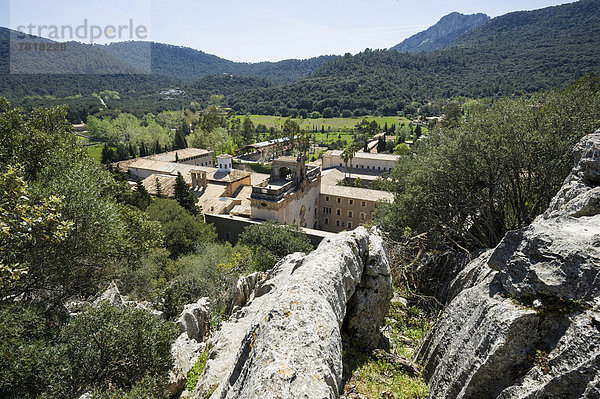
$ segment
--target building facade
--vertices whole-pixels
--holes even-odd
[[[352,230],[373,220],[378,204],[382,202],[392,202],[394,197],[391,193],[375,190],[366,189],[333,185],[323,185],[321,188],[320,197],[319,220],[318,229],[336,233],[343,231]]]
[[[376,154],[361,152],[357,152],[352,159],[348,163],[348,168],[357,171],[380,173],[390,172],[393,167],[398,160],[400,156],[387,154]],[[342,151],[338,150],[327,151],[323,156],[322,161],[323,170],[334,168],[345,168],[346,166],[342,157]]]
[[[292,157],[282,157],[273,161],[273,168],[269,180],[259,185],[253,187],[251,197],[251,218],[265,220],[275,220],[282,224],[295,224],[301,227],[318,228],[319,197],[321,182],[321,175],[319,166],[306,166],[304,154],[298,158]]]

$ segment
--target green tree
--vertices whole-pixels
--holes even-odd
[[[13,246],[12,259],[26,259],[28,273],[7,286],[3,286],[2,298],[22,295],[23,299],[34,298],[45,301],[49,304],[61,302],[73,295],[87,296],[96,292],[99,284],[111,278],[120,266],[127,263],[135,265],[143,254],[160,244],[160,230],[141,213],[115,201],[122,191],[109,172],[89,158],[85,150],[76,144],[71,134],[65,131],[64,109],[35,110],[28,116],[10,108],[6,102],[0,100],[4,110],[0,115],[1,132],[13,139],[0,142],[0,151],[10,155],[6,159],[23,166],[23,176],[28,186],[29,194],[28,203],[33,206],[53,205],[55,209],[46,208],[49,212],[46,219],[40,215],[40,222],[54,220],[74,227],[58,241],[46,246],[43,239],[30,242],[24,235],[23,240],[25,247]],[[9,170],[7,164],[1,163],[0,168],[3,172]],[[52,197],[61,198],[61,205],[55,202]],[[33,153],[39,158],[34,162],[30,159]],[[18,202],[16,206],[24,210],[24,203]],[[19,143],[18,149],[9,147]],[[13,179],[13,184],[22,184]]]
[[[442,124],[446,127],[455,127],[459,125],[463,116],[463,112],[459,104],[455,103],[449,103],[443,108],[444,116]]]
[[[249,144],[253,141],[256,132],[255,127],[249,115],[246,115],[243,122],[242,133],[243,138],[245,143]]]
[[[101,163],[106,164],[108,164],[116,161],[117,160],[117,156],[115,150],[111,147],[108,146],[108,144],[105,144],[102,149],[101,156]]]
[[[145,310],[121,308],[106,304],[92,308],[79,315],[60,331],[60,341],[65,344],[67,358],[70,366],[70,384],[75,391],[84,387],[97,389],[101,391],[112,389],[130,389],[146,377],[150,377],[165,384],[168,379],[168,374],[173,364],[171,353],[171,346],[179,331],[173,323],[164,321]]]
[[[311,252],[313,248],[307,235],[296,225],[281,225],[272,221],[266,221],[260,224],[253,225],[246,227],[240,237],[240,243],[268,250],[278,259],[295,252]]]
[[[221,108],[216,105],[209,105],[203,112],[200,124],[200,128],[202,131],[210,133],[217,128],[221,127],[225,127],[226,120],[223,116],[221,112]]]
[[[358,149],[355,144],[351,144],[344,149],[341,155],[342,160],[344,161],[345,169],[345,174],[349,175],[348,168],[348,164],[351,163],[351,162],[355,155],[358,150]]]
[[[282,130],[283,136],[284,137],[292,138],[297,135],[300,131],[300,127],[298,123],[292,119],[288,118],[284,123]]]
[[[184,208],[179,205],[177,201],[168,199],[155,199],[146,210],[151,220],[160,222],[164,236],[164,243],[166,247],[170,252],[172,258],[176,258],[184,254],[192,253],[199,244],[215,241],[217,237],[214,226],[204,223],[201,215],[192,215]]]
[[[198,206],[196,205],[197,201],[197,197],[192,191],[188,183],[184,179],[179,171],[175,182],[174,191],[174,196],[178,203],[185,209],[193,215],[197,215],[199,212]]]
[[[426,141],[415,148],[416,156],[403,156],[392,172],[396,188],[396,201],[385,211],[380,213],[380,223],[394,235],[401,236],[407,226],[417,234],[427,232],[432,246],[441,247],[458,245],[468,249],[494,247],[508,231],[528,225],[537,216],[544,211],[572,168],[572,149],[581,136],[600,128],[600,80],[592,74],[565,90],[539,93],[529,98],[508,99],[497,101],[487,108],[475,109],[454,127],[443,127],[434,130]]]
[[[405,143],[401,143],[394,147],[394,151],[393,151],[395,155],[409,155],[411,152],[410,147]]]
[[[148,192],[140,179],[138,179],[136,183],[136,187],[135,191],[131,194],[131,198],[129,202],[132,205],[143,211],[148,207],[152,200],[151,196]]]
[[[177,129],[176,129],[174,138],[173,147],[174,150],[184,149],[188,147],[188,144],[186,140],[186,135],[189,134],[189,126],[185,122]]]
[[[54,246],[63,242],[73,229],[73,222],[62,220],[63,203],[61,199],[54,196],[32,203],[29,199],[30,194],[27,183],[23,180],[18,171],[9,166],[7,171],[0,174],[0,300],[4,299],[10,285],[16,280],[28,273],[31,263],[41,258]]]

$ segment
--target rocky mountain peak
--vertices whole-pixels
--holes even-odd
[[[486,23],[491,17],[481,13],[469,15],[461,14],[457,12],[453,12],[441,18],[437,23],[426,30],[416,34],[405,40],[399,44],[390,49],[409,53],[429,52],[446,47],[464,34]]]

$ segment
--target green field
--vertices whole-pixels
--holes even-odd
[[[307,119],[293,118],[301,127],[311,130],[315,129],[320,131],[322,126],[327,130],[335,132],[341,132],[346,130],[350,130],[363,119],[370,121],[375,120],[378,124],[382,126],[386,123],[390,126],[393,124],[399,125],[404,124],[408,125],[411,121],[403,117],[388,117],[366,116],[367,117],[339,118],[327,118]],[[288,118],[275,116],[255,115],[250,115],[251,119],[254,124],[263,124],[268,128],[272,127],[281,128]],[[239,118],[243,119],[243,116]]]

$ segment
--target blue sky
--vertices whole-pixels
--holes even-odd
[[[78,0],[0,0],[0,25],[14,28],[18,25],[81,25],[84,20],[102,27],[127,23],[130,19],[149,27],[148,40],[190,47],[236,61],[274,61],[291,58],[307,58],[324,54],[356,53],[368,48],[388,48],[408,37],[434,24],[443,16],[454,11],[468,14],[482,12],[494,17],[513,11],[534,9],[571,2],[567,0],[453,0],[301,0],[104,0],[100,1]]]

